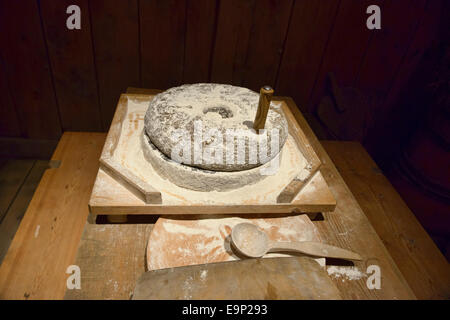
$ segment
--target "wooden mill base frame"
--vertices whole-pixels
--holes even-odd
[[[214,215],[231,214],[235,215],[258,214],[289,214],[326,212],[333,211],[336,205],[336,201],[319,170],[321,162],[287,104],[282,100],[273,99],[280,105],[288,121],[290,139],[286,144],[294,154],[299,152],[305,160],[299,168],[297,163],[283,166],[283,156],[280,170],[290,170],[290,178],[274,186],[268,178],[258,182],[259,194],[247,199],[241,199],[233,203],[224,199],[226,193],[189,191],[193,197],[182,197],[176,191],[179,187],[165,183],[166,188],[158,187],[159,176],[151,181],[142,178],[142,172],[136,172],[133,166],[127,164],[134,157],[139,158],[144,155],[126,153],[120,145],[131,143],[140,146],[135,139],[140,139],[146,108],[154,95],[132,94],[122,94],[119,101],[101,156],[99,169],[89,203],[90,214],[88,222],[95,223],[97,215],[108,215],[110,222],[124,222],[127,215]],[[242,190],[243,194],[253,190]]]

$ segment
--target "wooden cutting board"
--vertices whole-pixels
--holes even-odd
[[[254,223],[266,232],[271,240],[276,241],[321,241],[318,231],[307,215],[299,215],[286,217],[268,218],[255,218],[251,219],[235,217],[229,218],[203,218],[179,219],[159,218],[152,229],[147,246],[147,270],[152,270],[227,261],[231,261],[240,259],[230,247],[230,236],[232,228],[239,223],[246,222]],[[285,257],[289,255],[270,253],[264,257]],[[316,261],[323,265],[326,259],[320,258]]]
[[[313,259],[304,257],[251,259],[199,265],[150,271],[145,273],[138,279],[132,299],[137,300],[174,299],[198,300],[209,299],[213,300],[226,299],[260,300],[265,299],[296,299],[301,300],[308,299],[341,299],[341,295],[324,268],[320,267]]]

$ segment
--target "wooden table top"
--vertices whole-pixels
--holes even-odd
[[[7,299],[91,299],[129,299],[137,279],[145,269],[145,246],[153,224],[94,225],[87,223],[89,197],[98,169],[98,162],[106,134],[97,133],[65,132],[52,158],[62,162],[59,168],[49,169],[45,172],[0,268],[0,299]],[[387,299],[450,298],[450,269],[448,263],[399,196],[359,143],[335,142],[323,142],[323,147],[312,132],[301,114],[297,111],[296,118],[308,127],[307,134],[323,164],[321,171],[338,202],[335,213],[324,213],[325,220],[314,222],[326,242],[361,253],[365,261],[355,264],[362,272],[371,264],[379,265],[381,272],[381,290],[368,290],[366,279],[346,281],[341,278],[332,278],[345,299]],[[66,290],[67,267],[74,264],[81,267],[81,290]],[[329,152],[339,171],[335,167],[325,149]],[[288,104],[295,103],[289,98],[285,98]]]

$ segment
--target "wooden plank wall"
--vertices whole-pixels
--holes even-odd
[[[207,82],[231,83],[257,90],[264,84],[273,85],[277,95],[292,96],[302,110],[312,112],[323,95],[328,72],[333,71],[340,85],[361,89],[370,97],[380,122],[397,108],[395,102],[407,83],[410,75],[435,35],[443,0],[320,0],[120,0],[0,0],[0,136],[39,139],[58,139],[63,131],[107,131],[119,96],[128,87],[142,87],[164,89],[184,83]],[[379,4],[382,12],[382,30],[368,30],[366,26],[366,8],[372,4]],[[69,30],[65,27],[67,17],[66,8],[73,3],[81,8],[81,30]]]

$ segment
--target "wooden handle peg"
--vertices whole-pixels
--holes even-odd
[[[270,104],[274,91],[270,86],[265,86],[261,88],[259,101],[257,113],[254,122],[253,128],[256,130],[264,129],[267,116],[269,110]]]

